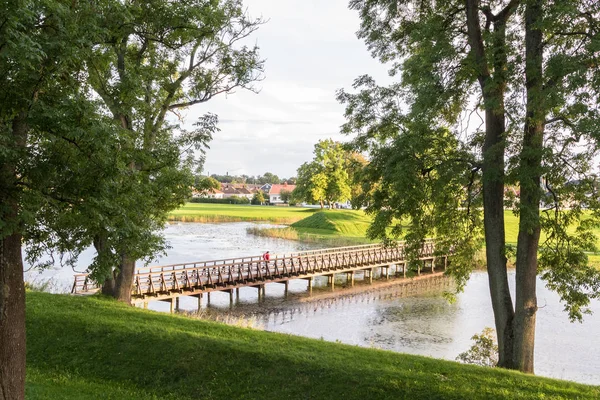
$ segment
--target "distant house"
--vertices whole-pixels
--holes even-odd
[[[285,202],[281,198],[281,192],[284,191],[291,192],[295,189],[296,185],[289,185],[286,183],[282,184],[272,184],[268,192],[269,198],[269,202],[272,204],[282,204]]]
[[[263,185],[258,188],[263,191],[263,192],[268,194],[273,184],[269,183],[267,183]]]
[[[254,195],[254,192],[245,187],[239,187],[241,188],[237,188],[239,198],[240,197],[245,197],[249,199],[251,201]]]
[[[212,189],[207,192],[202,192],[195,190],[193,190],[192,197],[195,198],[207,198],[222,199],[223,197],[223,192],[220,190],[216,189]]]
[[[210,198],[219,199],[223,199],[223,195],[224,195],[222,191],[218,189],[211,189],[206,195],[206,197]]]
[[[230,185],[225,185],[225,183],[222,187],[223,197],[224,199],[229,198],[235,196],[240,197],[240,194],[238,190],[234,187]]]

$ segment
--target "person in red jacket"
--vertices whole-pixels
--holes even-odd
[[[267,263],[270,259],[270,256],[269,251],[265,251],[267,252],[263,254],[263,260],[267,261]]]

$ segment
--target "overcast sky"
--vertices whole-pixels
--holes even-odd
[[[283,177],[295,176],[297,168],[304,162],[312,159],[313,145],[321,139],[349,140],[338,132],[344,121],[344,107],[335,101],[335,91],[341,88],[350,89],[354,79],[363,74],[370,74],[380,81],[388,81],[386,67],[371,57],[364,43],[356,38],[355,32],[359,29],[358,13],[348,9],[348,0],[244,0],[251,17],[260,16],[270,20],[252,36],[260,48],[261,56],[266,59],[265,80],[257,84],[261,90],[259,94],[241,91],[214,99],[189,111],[186,120],[193,121],[195,115],[211,112],[218,114],[220,131],[211,142],[204,171],[211,174],[260,175],[268,171]]]

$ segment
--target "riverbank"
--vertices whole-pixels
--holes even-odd
[[[457,363],[286,335],[240,328],[132,308],[98,296],[78,297],[27,292],[27,336],[28,344],[27,397],[39,399],[197,399],[251,398],[256,399],[288,398],[293,399],[365,399],[409,398],[414,399],[537,399],[542,398],[565,399],[591,399],[600,397],[600,387],[530,376],[504,370],[462,365]]]

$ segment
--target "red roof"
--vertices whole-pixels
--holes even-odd
[[[270,189],[269,194],[274,194],[276,195],[281,193],[281,190],[284,190],[290,192],[294,190],[296,186],[297,185],[279,184],[273,184]]]

